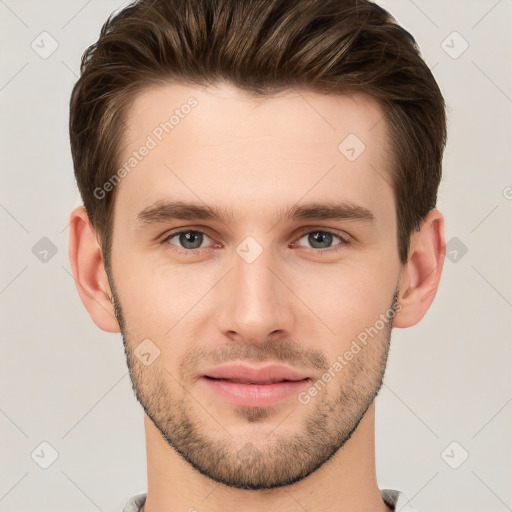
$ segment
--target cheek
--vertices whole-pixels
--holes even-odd
[[[212,266],[199,271],[199,267],[190,264],[178,265],[151,261],[151,258],[138,258],[134,256],[122,261],[118,259],[116,286],[128,330],[137,332],[148,337],[154,336],[158,340],[171,338],[181,332],[192,321],[196,324],[201,308],[201,301],[208,303],[208,297],[214,289],[216,283],[224,272],[220,272]]]
[[[306,275],[298,281],[300,286],[293,290],[314,313],[314,317],[308,312],[306,321],[308,325],[302,325],[300,330],[306,330],[318,337],[320,331],[326,334],[332,341],[323,345],[325,350],[341,351],[365,329],[373,326],[382,314],[386,314],[391,305],[396,284],[397,275],[394,270],[392,262],[387,268],[382,262],[370,264],[361,260],[357,263],[341,264],[336,267],[326,265],[318,268],[313,277]]]

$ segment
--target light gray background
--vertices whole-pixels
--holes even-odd
[[[131,389],[120,336],[103,332],[94,325],[78,297],[67,257],[69,211],[80,202],[74,181],[68,135],[68,101],[78,73],[81,54],[96,38],[109,13],[121,7],[119,0],[45,0],[0,0],[0,67],[1,157],[0,222],[3,246],[0,270],[1,343],[0,428],[0,511],[120,511],[131,495],[146,490],[146,466],[142,411]],[[424,320],[417,327],[395,331],[384,386],[377,400],[376,451],[379,487],[404,490],[421,512],[512,511],[511,371],[512,287],[511,256],[512,238],[512,176],[510,172],[512,121],[512,47],[511,42],[512,0],[389,0],[380,2],[416,37],[448,103],[449,135],[438,207],[445,213],[448,255],[437,299]],[[32,249],[45,236],[58,250],[54,256]],[[39,35],[46,30],[59,46],[47,59],[32,49],[31,43],[38,44],[39,52],[51,50],[51,38]],[[42,441],[54,447],[59,456],[47,470],[39,465],[51,462],[51,450]],[[470,45],[462,55],[465,40]]]

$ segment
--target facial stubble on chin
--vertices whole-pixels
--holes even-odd
[[[259,442],[253,435],[246,439],[237,439],[222,426],[221,419],[208,410],[208,404],[198,404],[197,399],[165,369],[158,366],[144,367],[133,354],[136,344],[126,329],[126,323],[119,300],[111,283],[115,313],[121,330],[133,390],[139,403],[168,444],[186,461],[204,476],[233,488],[255,490],[269,489],[293,484],[305,478],[323,465],[340,450],[351,437],[366,412],[377,396],[381,388],[386,367],[392,328],[392,321],[357,354],[342,371],[348,374],[336,397],[330,398],[320,394],[310,400],[311,409],[303,421],[302,430],[287,438],[279,437],[279,420],[269,436]],[[254,360],[286,360],[281,356],[291,348],[279,340],[270,340],[263,344],[240,348],[239,358],[246,359],[249,352],[255,355]],[[276,414],[273,407],[233,407],[233,413],[247,424],[259,424]],[[213,429],[204,422],[212,421],[222,437],[208,436]],[[165,382],[175,382],[177,391],[182,396],[173,396]],[[398,297],[398,288],[396,288],[389,310],[396,311]],[[325,357],[319,353],[314,365],[319,368],[319,361],[326,363]],[[305,358],[298,354],[291,361]],[[191,406],[205,417],[200,418]],[[298,408],[287,414],[292,417]],[[297,402],[297,408],[307,406]]]

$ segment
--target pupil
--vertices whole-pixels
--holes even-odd
[[[192,232],[184,232],[186,233],[182,233],[180,237],[181,239],[180,241],[184,247],[192,249],[198,248],[199,247],[194,247],[194,238],[196,238],[197,239],[200,235],[200,233]],[[200,243],[199,246],[201,245]]]
[[[332,234],[320,232],[316,232],[310,235],[310,242],[315,248],[315,244],[319,243],[322,244],[322,240],[324,242],[330,243],[332,238]]]

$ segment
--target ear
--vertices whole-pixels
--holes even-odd
[[[403,268],[399,283],[399,307],[393,321],[393,327],[409,327],[418,323],[424,316],[432,303],[438,288],[443,266],[445,255],[444,220],[443,216],[439,210],[433,208],[421,223],[419,231],[415,231],[411,236],[408,262]]]
[[[104,265],[103,254],[97,240],[95,231],[90,222],[84,206],[80,206],[71,211],[70,220],[69,258],[75,283],[80,297],[95,324],[103,330],[110,332],[120,332],[113,305],[109,299],[112,295]]]

